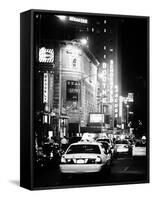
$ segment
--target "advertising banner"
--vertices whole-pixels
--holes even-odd
[[[66,93],[66,97],[67,101],[78,101],[78,98],[79,94],[78,96],[80,89],[80,85],[78,81],[74,81],[68,80],[67,82],[67,86],[66,90],[67,92]]]

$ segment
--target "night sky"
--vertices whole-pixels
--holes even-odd
[[[140,83],[143,90],[146,86],[147,74],[147,31],[146,22],[145,20],[135,19],[126,19],[128,20],[124,20],[124,22],[122,25],[122,43],[121,41],[122,49],[122,71],[123,71],[122,75],[124,79],[123,83],[122,81],[123,91],[127,91],[131,90],[132,91],[134,90],[135,92],[140,89]]]
[[[137,18],[135,19],[125,19],[123,24],[122,22],[122,43],[121,41],[122,51],[122,87],[123,95],[127,93],[128,92],[134,92],[134,108],[135,118],[143,121],[145,126],[146,126],[147,122],[147,111],[148,113],[147,106],[148,94],[147,90],[148,86],[147,82],[148,80],[147,55],[147,23],[146,19]]]

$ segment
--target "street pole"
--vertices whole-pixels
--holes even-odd
[[[101,129],[101,133],[103,133],[103,97],[101,100],[101,108],[102,118]]]

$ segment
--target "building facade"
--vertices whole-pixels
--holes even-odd
[[[102,72],[102,77],[100,81],[101,92],[100,99],[102,102],[102,113],[104,113],[105,118],[104,127],[108,129],[113,129],[119,126],[121,122],[121,120],[119,114],[119,97],[121,93],[121,74],[120,43],[120,28],[119,26],[120,22],[116,19],[112,19],[105,17],[99,26],[100,28],[101,26],[101,33],[103,37],[101,41],[101,66],[99,69],[101,75]]]
[[[81,131],[81,127],[86,127],[88,123],[89,117],[89,113],[98,111],[97,103],[98,83],[97,75],[98,71],[98,62],[88,48],[82,46],[79,42],[67,41],[57,41],[59,42],[52,41],[51,43],[43,44],[39,49],[39,60],[38,64],[36,68],[35,83],[35,93],[36,98],[35,102],[36,124],[36,129],[39,133],[43,137],[53,136],[59,138],[65,136],[69,137],[79,135]]]
[[[38,36],[38,42],[36,58],[39,62],[36,64],[35,87],[35,94],[36,98],[35,102],[36,124],[41,127],[40,129],[45,129],[44,135],[56,136],[59,138],[65,136],[72,136],[83,131],[80,130],[88,126],[90,113],[102,113],[104,116],[104,121],[102,125],[105,129],[113,129],[121,126],[120,106],[121,84],[121,79],[120,72],[121,68],[120,55],[120,21],[106,16],[98,18],[87,17],[89,19],[74,17],[76,18],[68,18],[67,25],[64,26],[70,26],[71,34],[64,29],[63,40],[60,41],[56,35],[52,35],[54,39],[49,40],[47,35],[44,34],[48,32],[48,27],[45,28],[46,32],[41,29],[42,33]],[[89,42],[88,47],[84,47],[80,42],[75,39],[75,35],[78,38],[86,37]],[[63,28],[65,23],[60,21],[57,16],[57,22],[62,24]],[[37,25],[41,26],[43,17]],[[44,37],[40,41],[39,39],[40,35]],[[95,54],[98,60],[94,57],[91,51]],[[66,41],[64,38],[67,36]]]
[[[69,136],[74,136],[79,135],[81,131],[81,127],[86,127],[88,123],[89,117],[89,112],[97,112],[97,82],[98,84],[97,76],[97,72],[98,72],[97,68],[98,62],[88,48],[84,48],[79,42],[75,42],[65,41],[65,44],[60,44],[60,54],[59,58],[60,62],[59,68],[60,78],[60,85],[61,85],[59,93],[59,98],[61,99],[59,103],[59,107],[62,121],[64,120],[65,128],[61,123],[60,130],[60,136],[68,135]],[[57,96],[55,94],[54,98]],[[67,119],[64,118],[67,116]],[[56,89],[55,92],[56,94]]]

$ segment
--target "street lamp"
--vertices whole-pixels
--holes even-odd
[[[82,45],[87,45],[88,41],[86,40],[88,39],[82,38],[80,41]]]
[[[67,17],[63,15],[55,15],[62,21],[66,21],[66,19]]]
[[[88,47],[88,39],[86,38],[82,38],[80,39],[72,39],[71,42],[75,42],[73,43],[79,45],[83,47]]]

